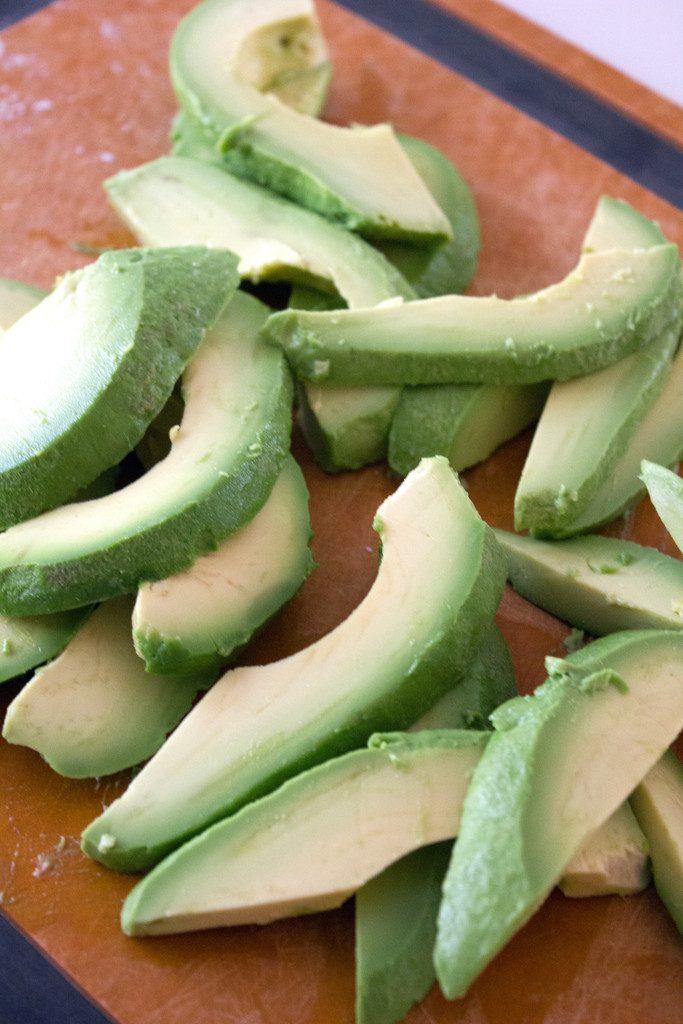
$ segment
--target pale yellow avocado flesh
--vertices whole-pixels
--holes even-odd
[[[624,896],[637,893],[646,888],[650,881],[649,856],[649,845],[628,803],[623,803],[586,841],[569,863],[558,886],[566,897],[590,897],[612,894]]]
[[[366,598],[344,622],[320,640],[281,662],[233,669],[218,681],[159,752],[135,778],[127,791],[87,828],[83,838],[85,852],[109,865],[129,870],[149,865],[181,841],[302,769],[366,741],[368,734],[380,728],[403,728],[453,686],[468,668],[500,600],[503,564],[489,528],[481,521],[445,459],[425,460],[382,505],[375,520],[384,542],[379,574]]]
[[[352,752],[296,777],[271,795],[244,808],[240,814],[212,827],[159,865],[130,895],[123,913],[123,929],[131,935],[151,935],[250,923],[263,924],[283,917],[326,910],[338,906],[372,877],[410,850],[456,835],[468,782],[487,735],[472,734],[471,745],[461,749],[423,745],[413,750],[390,747]]]
[[[32,747],[60,774],[73,778],[100,777],[136,765],[157,751],[169,732],[189,709],[198,689],[207,683],[206,676],[183,677],[157,676],[146,673],[144,663],[134,651],[131,634],[132,597],[121,597],[100,605],[76,634],[60,656],[38,671],[8,707],[2,735],[8,742]]]

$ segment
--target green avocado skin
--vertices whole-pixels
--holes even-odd
[[[458,841],[447,873],[439,915],[435,965],[440,984],[447,999],[463,996],[477,975],[541,904],[573,855],[579,827],[592,831],[600,825],[587,795],[600,793],[600,810],[612,813],[672,740],[680,727],[670,709],[683,707],[677,689],[682,684],[677,674],[683,647],[683,633],[645,629],[611,634],[572,654],[557,666],[548,666],[554,674],[532,696],[516,698],[499,708],[493,717],[494,731],[467,793]],[[591,723],[600,712],[599,727],[588,747],[588,758],[594,757],[598,736],[603,737],[602,764],[624,765],[608,785],[603,778],[598,788],[589,759],[580,796],[568,787],[571,766],[581,760]],[[668,702],[654,715],[640,745],[634,744],[632,760],[623,746],[627,734],[633,741],[644,715],[641,703],[650,687]],[[571,810],[559,805],[553,779],[562,767],[562,794],[575,802]],[[604,729],[605,716],[617,717],[614,740]],[[655,664],[664,666],[660,682],[652,679]],[[579,805],[581,809],[580,823],[572,824]],[[620,674],[629,677],[630,688]]]
[[[104,538],[101,547],[86,554],[76,551],[63,558],[45,562],[16,561],[5,551],[0,568],[0,614],[32,615],[66,610],[135,591],[142,581],[162,579],[188,567],[197,555],[215,549],[220,542],[251,519],[264,503],[288,453],[291,427],[292,382],[283,358],[268,359],[268,399],[263,408],[257,451],[238,459],[218,475],[210,493],[190,499],[134,533],[124,536]],[[239,292],[240,304],[262,309],[255,317],[263,321],[265,306]],[[46,529],[50,529],[50,516],[58,514],[49,512],[45,514]],[[12,541],[12,530],[3,535],[3,541]]]
[[[51,320],[59,315],[61,294],[86,289],[94,309],[99,290],[105,298],[111,286],[122,304],[120,315],[104,305],[102,311],[103,324],[111,323],[102,357],[106,386],[98,386],[92,403],[79,411],[43,446],[37,446],[30,456],[18,460],[0,450],[0,528],[5,528],[64,502],[108,468],[121,460],[136,444],[169,395],[179,375],[237,286],[236,258],[232,254],[195,247],[173,249],[108,251],[94,264],[70,275],[31,313],[37,330],[49,334]],[[126,289],[121,289],[121,275],[126,275]],[[183,301],[191,293],[193,302]]]

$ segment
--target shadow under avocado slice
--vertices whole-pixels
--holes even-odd
[[[287,454],[291,427],[291,381],[281,354],[258,337],[268,311],[259,301],[239,292],[204,341],[183,376],[185,411],[169,455],[140,478],[110,496],[61,507],[13,527],[0,535],[0,612],[27,615],[62,610],[136,590],[142,581],[163,578],[187,567],[198,555],[212,549],[247,522],[265,502]]]

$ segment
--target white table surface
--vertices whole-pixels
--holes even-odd
[[[683,107],[683,0],[545,0],[504,0],[504,5],[604,61]]]

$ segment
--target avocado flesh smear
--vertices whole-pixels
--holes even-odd
[[[655,886],[679,931],[683,935],[683,766],[673,751],[668,751],[645,777],[630,798],[631,805],[641,826],[646,834],[650,844]]]
[[[237,274],[233,255],[187,247],[155,251],[125,250],[106,252],[92,265],[64,276],[53,291],[2,335],[0,389],[4,423],[0,452],[0,529],[62,503],[129,452],[168,397],[179,375],[236,287]],[[177,296],[192,289],[194,302],[179,305]]]
[[[370,237],[396,237],[435,245],[450,237],[450,226],[389,126],[341,128],[294,111],[272,95],[265,95],[235,76],[234,49],[240,43],[240,32],[236,29],[234,0],[205,0],[182,20],[172,39],[170,59],[171,80],[182,108],[203,126],[231,170],[287,196],[299,204]]]
[[[254,298],[238,292],[214,328],[210,331],[184,374],[185,413],[168,457],[130,485],[102,498],[65,506],[13,527],[0,535],[0,611],[10,614],[33,614],[56,611],[136,590],[143,580],[160,579],[186,568],[198,555],[212,549],[247,522],[264,503],[287,455],[291,425],[291,381],[281,356],[257,337],[268,310]]]
[[[494,297],[446,296],[371,309],[324,312],[283,311],[270,316],[266,330],[268,338],[284,348],[296,378],[325,385],[463,383],[532,383],[547,379],[566,379],[600,369],[655,340],[678,316],[680,289],[678,249],[665,244],[648,250],[613,250],[582,255],[576,268],[562,281],[523,299],[505,300]]]
[[[239,648],[294,594],[313,567],[309,544],[311,532],[307,489],[300,469],[292,457],[288,456],[268,498],[254,518],[212,552],[199,557],[184,573],[156,582],[143,584],[138,593],[133,613],[133,637],[136,650],[151,672],[186,674],[201,671],[218,671],[222,663]]]
[[[363,743],[377,728],[404,728],[464,677],[495,612],[502,590],[503,569],[491,530],[482,522],[444,459],[425,461],[380,508],[374,523],[384,542],[378,575],[367,597],[343,623],[316,643],[285,660],[268,665],[233,669],[218,681],[117,801],[86,829],[82,840],[85,853],[112,867],[133,871],[150,865],[190,836],[307,767]]]
[[[516,591],[537,606],[564,621],[596,635],[628,629],[658,628],[665,629],[683,628],[683,563],[654,549],[620,539],[589,535],[558,541],[547,541],[497,530],[496,536],[507,557],[508,577]]]
[[[538,908],[586,839],[615,811],[658,760],[683,727],[683,633],[656,630],[618,633],[601,639],[561,660],[547,659],[551,678],[530,697],[518,698],[501,707],[492,717],[495,730],[468,789],[458,840],[444,886],[435,959],[440,984],[447,998],[461,997],[490,960]]]
[[[683,481],[677,473],[644,459],[641,465],[641,479],[645,484],[650,498],[659,516],[674,540],[680,551],[683,551]]]
[[[409,850],[455,835],[469,778],[488,738],[486,733],[447,730],[410,736],[399,734],[371,737],[370,749],[353,751],[314,767],[196,837],[157,866],[128,896],[122,912],[122,929],[129,935],[158,934],[246,923],[265,923],[283,917],[329,909],[340,905],[366,881]]]
[[[665,382],[680,335],[680,317],[650,345],[607,368],[579,379],[553,385],[536,429],[515,496],[515,526],[542,535],[562,537],[611,475],[611,469],[628,446],[635,429],[653,405]],[[648,249],[666,242],[660,227],[622,201],[602,196],[585,236],[582,251],[595,252],[615,247]]]
[[[9,742],[30,747],[38,752],[57,773],[70,778],[101,777],[138,764],[156,752],[169,732],[189,709],[198,690],[211,681],[211,675],[184,677],[150,675],[135,652],[131,637],[132,598],[120,597],[104,603],[96,609],[58,657],[36,673],[9,706],[3,728],[3,737]]]

